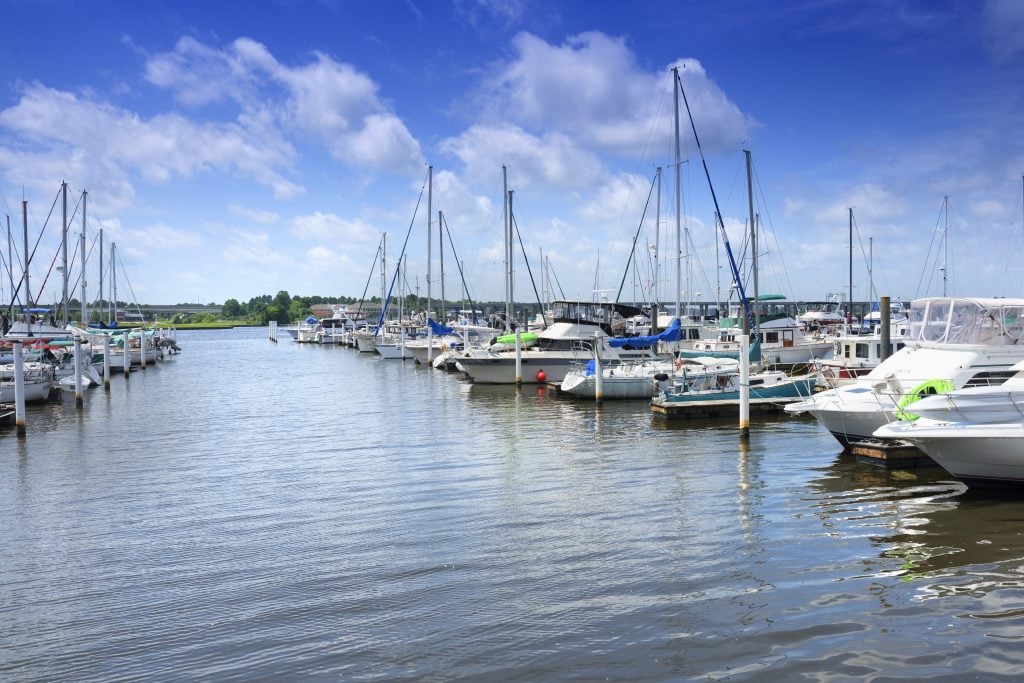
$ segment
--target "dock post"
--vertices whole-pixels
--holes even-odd
[[[22,344],[19,340],[13,343],[14,370],[15,406],[16,416],[16,429],[18,437],[25,437],[26,431],[25,397],[24,376],[24,366]]]
[[[74,361],[75,383],[75,400],[77,409],[82,409],[84,405],[82,382],[82,342],[77,337],[74,341]]]
[[[110,388],[110,335],[104,334],[103,337],[103,373],[104,389],[109,392]]]
[[[750,393],[749,392],[749,347],[750,341],[748,335],[744,333],[739,335],[740,339],[739,367],[740,375],[740,395],[739,418],[739,430],[741,439],[749,438]]]
[[[140,365],[141,369],[145,370],[147,365],[146,356],[146,345],[147,340],[144,328],[140,328],[139,334],[140,346]]]
[[[599,334],[595,330],[594,337],[594,341],[595,377],[595,403],[599,405],[603,402],[603,371],[600,350],[600,344],[601,340]]]
[[[517,328],[515,332],[515,382],[516,386],[520,386],[522,383],[522,357],[521,352],[522,348],[521,343],[521,331]]]
[[[122,336],[124,344],[124,374],[126,379],[130,377],[131,354],[130,347],[130,342],[127,329]]]
[[[891,308],[890,297],[883,295],[880,299],[880,348],[879,361],[885,361],[891,354]]]
[[[431,368],[433,360],[433,329],[429,323],[429,310],[428,312],[427,339],[427,366]]]

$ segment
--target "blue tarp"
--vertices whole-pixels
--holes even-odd
[[[451,327],[445,326],[438,323],[432,319],[428,318],[427,323],[433,335],[439,335],[437,336],[453,334],[455,330]]]
[[[585,376],[592,376],[596,374],[596,361],[592,358],[587,364],[585,370]]]
[[[310,315],[304,320],[308,324],[315,324],[319,321],[314,316]]]
[[[636,348],[643,348],[652,346],[656,344],[660,341],[669,342],[674,342],[679,340],[681,336],[681,325],[679,319],[677,318],[672,321],[669,327],[658,335],[629,337],[621,337],[609,338],[608,342],[609,346],[617,348],[627,345]]]

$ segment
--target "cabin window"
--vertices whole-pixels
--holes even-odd
[[[848,359],[850,358],[850,353],[851,349],[850,345],[844,345],[843,348],[843,356]]]
[[[861,359],[867,359],[869,356],[869,344],[865,343],[857,343],[855,350],[855,357]]]
[[[1004,371],[986,371],[980,372],[971,377],[964,385],[964,387],[980,386],[1001,385],[1010,377],[1017,373],[1012,370],[1006,370]]]
[[[779,342],[779,336],[778,332],[765,332],[762,336],[763,343],[770,344]]]

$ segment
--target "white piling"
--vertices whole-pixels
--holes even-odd
[[[427,363],[428,367],[432,365],[433,357],[433,335],[432,328],[428,322],[427,331]]]
[[[146,352],[147,340],[146,333],[144,328],[140,328],[139,332],[140,350],[140,365],[141,369],[145,370],[147,365]]]
[[[600,352],[601,346],[601,338],[598,332],[594,332],[594,341],[595,377],[595,402],[599,405],[603,400],[603,374],[602,361]]]
[[[110,335],[104,334],[103,337],[103,378],[105,390],[110,391],[110,374],[111,370],[110,365]]]
[[[515,332],[515,383],[518,387],[522,382],[522,352],[521,333],[518,328]]]
[[[130,341],[127,329],[123,334],[124,350],[124,374],[126,378],[130,377],[131,354],[130,345]]]
[[[74,341],[74,362],[75,384],[75,394],[76,408],[81,409],[84,405],[82,374],[82,345],[81,340],[76,338]]]
[[[24,437],[26,433],[25,397],[24,376],[24,366],[22,344],[19,340],[13,343],[14,367],[15,402],[16,420],[16,429],[18,437]]]
[[[749,348],[750,342],[749,337],[745,334],[740,334],[740,353],[739,357],[740,385],[739,426],[740,437],[745,439],[749,437],[750,395],[749,390]]]

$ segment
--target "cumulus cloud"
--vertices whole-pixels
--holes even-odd
[[[457,137],[447,139],[441,143],[441,149],[458,157],[466,168],[466,175],[473,177],[493,177],[502,164],[509,166],[514,174],[515,184],[520,187],[540,184],[557,188],[586,187],[602,175],[602,165],[597,156],[586,150],[566,134],[555,132],[538,137],[513,124],[492,126],[473,126]]]
[[[185,177],[213,170],[234,172],[272,187],[276,196],[286,198],[299,194],[303,188],[286,179],[276,169],[290,164],[295,152],[257,117],[247,117],[231,123],[196,123],[176,114],[163,114],[146,119],[134,113],[97,100],[33,83],[25,87],[18,103],[0,113],[0,124],[28,140],[53,147],[49,152],[68,158],[83,153],[92,158],[102,160],[115,175],[123,177],[125,169],[134,169],[150,180],[163,183],[173,175]]]
[[[292,264],[292,260],[271,244],[269,234],[234,229],[231,234],[229,243],[225,247],[222,253],[223,257],[227,263],[235,267],[244,269],[281,268],[289,268]]]
[[[669,68],[653,73],[642,69],[624,40],[598,32],[587,32],[568,38],[562,45],[553,45],[530,33],[521,33],[514,40],[517,57],[498,69],[495,76],[483,83],[477,96],[477,105],[488,118],[509,120],[526,128],[543,127],[569,132],[587,142],[616,153],[638,154],[650,144],[666,146],[670,136],[672,79]],[[711,149],[732,147],[745,138],[753,122],[732,103],[709,77],[698,60],[679,61],[681,76],[704,145]]]
[[[228,208],[230,212],[236,215],[261,224],[270,224],[280,221],[280,216],[272,211],[264,210],[252,209],[234,204],[230,204]]]
[[[291,220],[291,233],[300,239],[326,241],[335,244],[345,244],[355,242],[375,242],[379,237],[379,231],[362,219],[347,220],[336,215],[317,211],[309,215],[297,216]]]
[[[356,166],[405,174],[418,172],[424,162],[419,144],[402,121],[380,98],[377,84],[367,75],[320,52],[315,52],[309,64],[290,66],[280,63],[263,44],[248,38],[239,38],[222,50],[212,48],[187,37],[179,41],[172,52],[153,56],[147,63],[146,74],[150,82],[171,90],[182,103],[195,106],[221,101],[234,101],[245,113],[272,118],[278,125],[297,129],[316,136],[324,142],[334,158]]]

